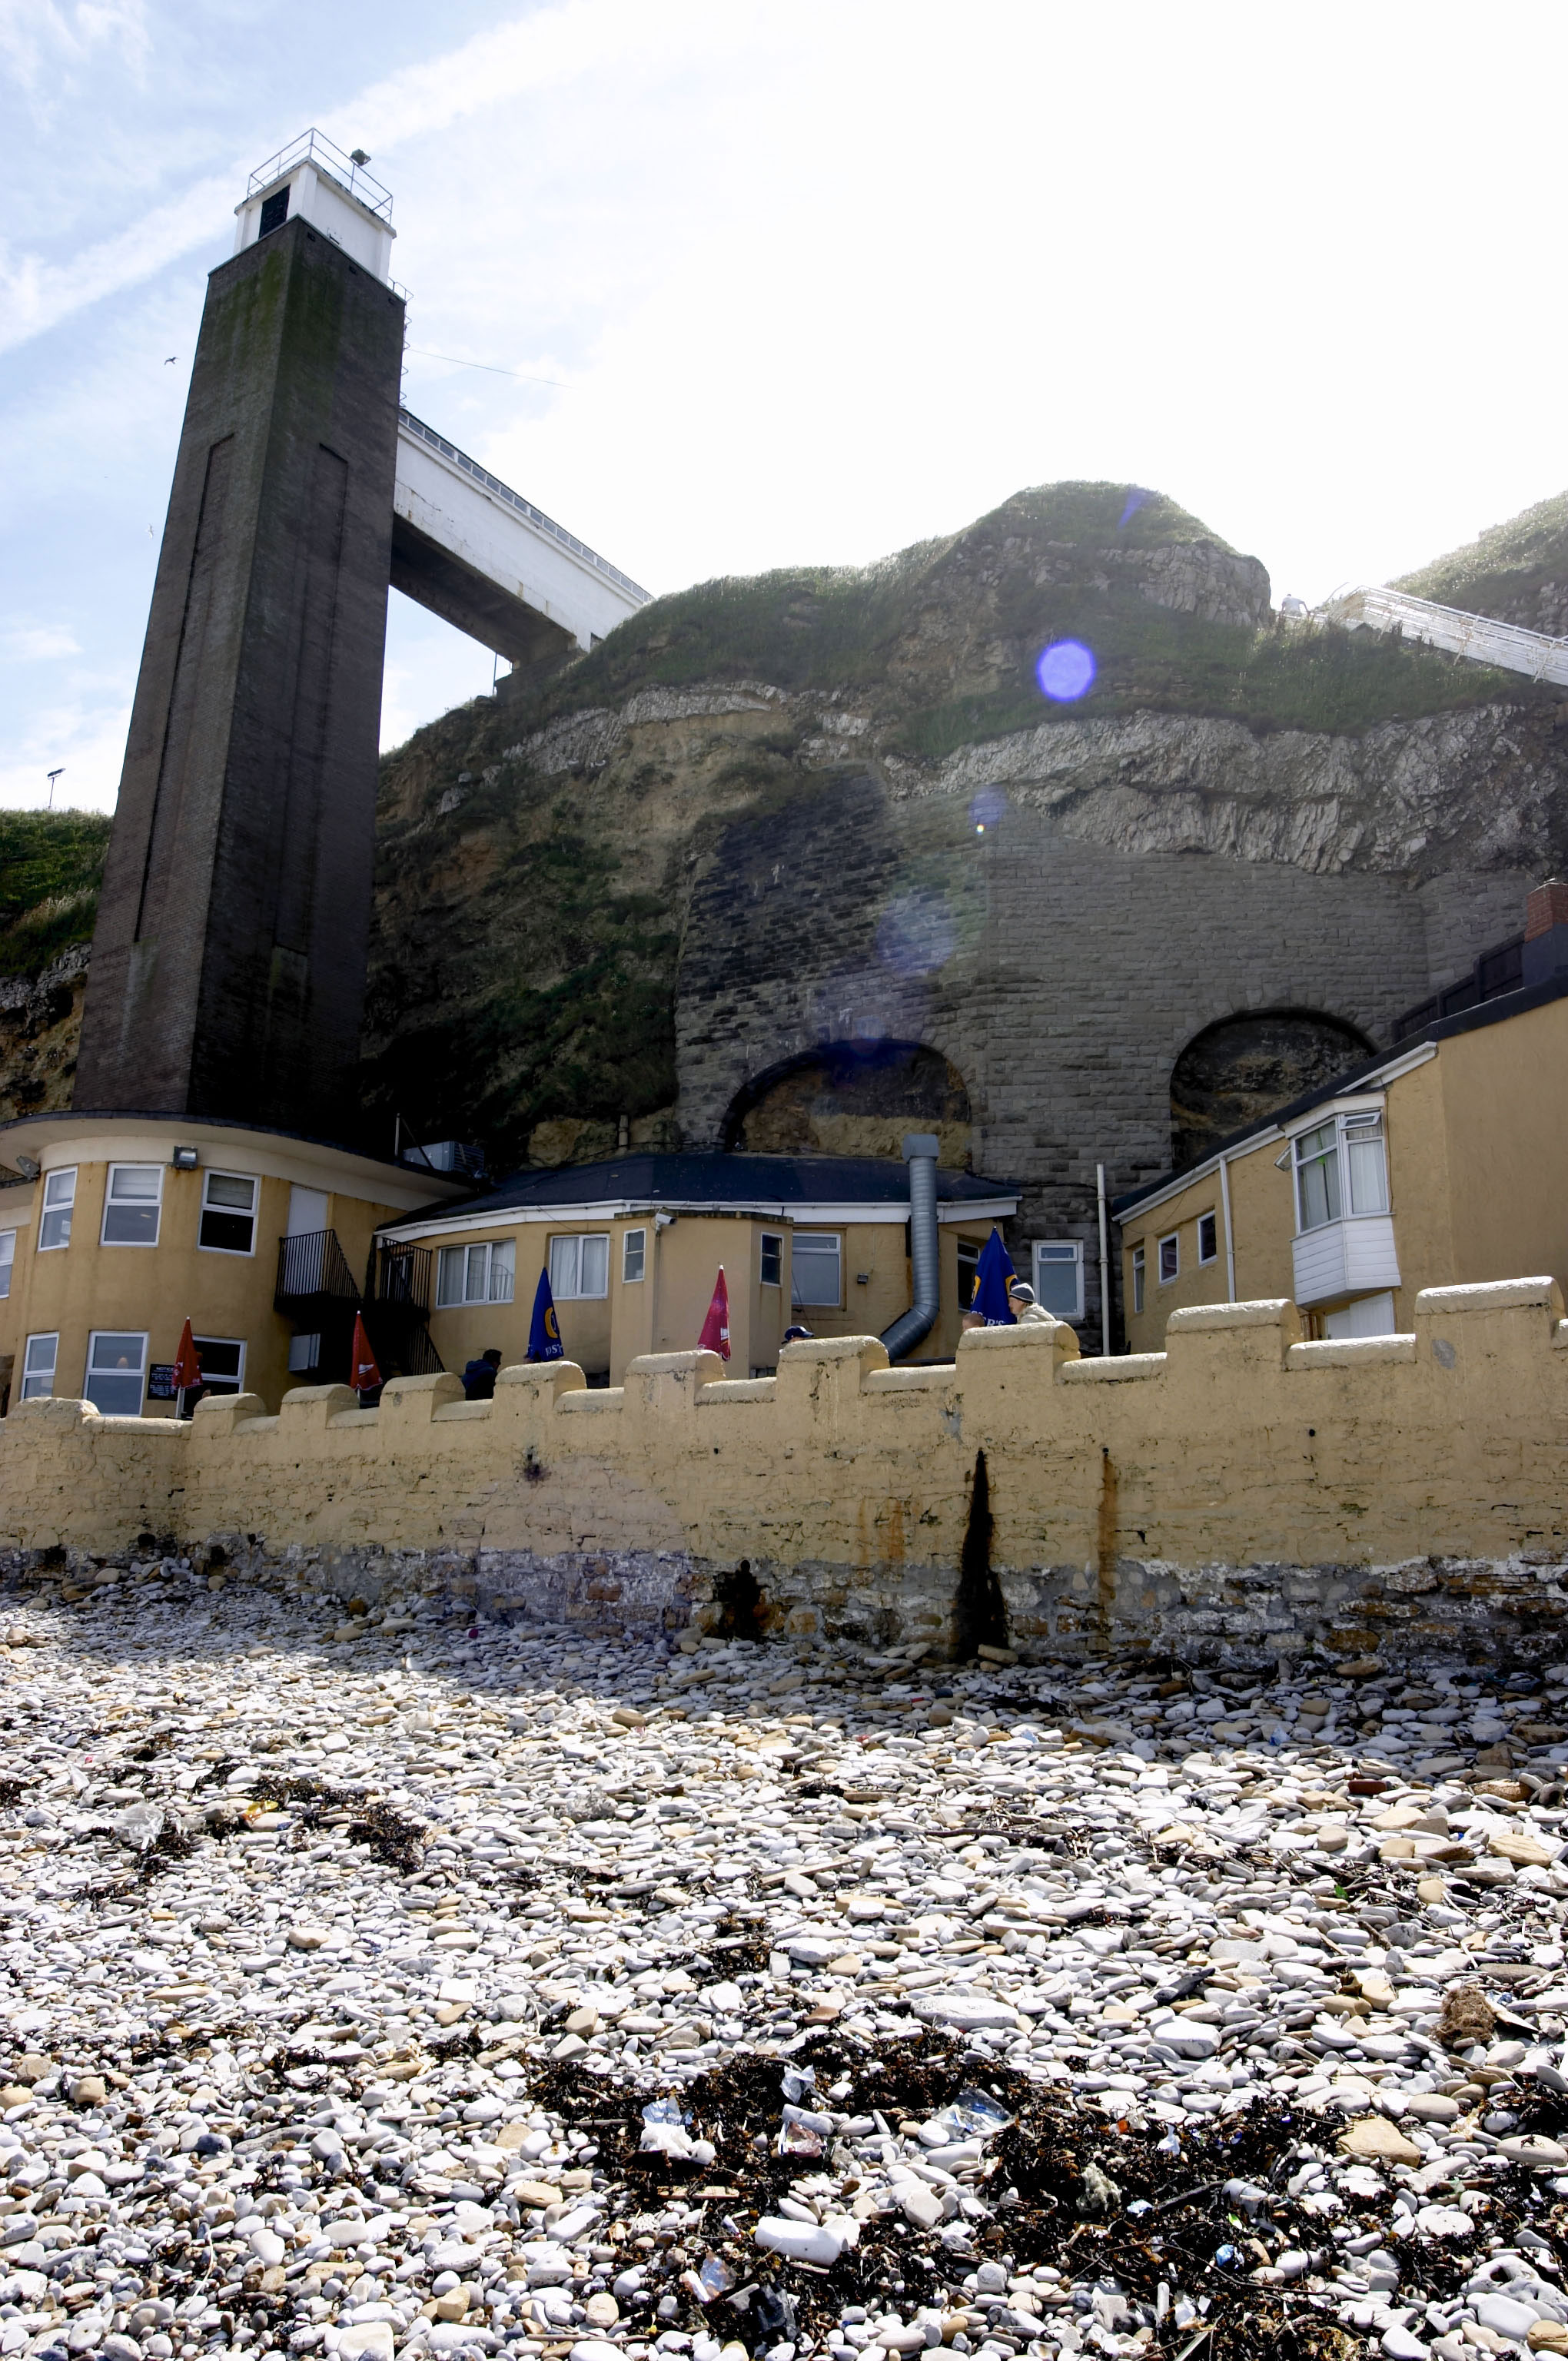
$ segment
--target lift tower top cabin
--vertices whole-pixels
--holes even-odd
[[[314,133],[251,177],[231,258],[211,273],[161,549],[92,955],[74,1098],[78,1109],[217,1116],[342,1138],[348,1127],[345,1090],[356,1059],[367,960],[379,717],[398,445],[404,302],[389,282],[390,198]]]

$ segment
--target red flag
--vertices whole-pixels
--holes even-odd
[[[203,1376],[199,1358],[194,1346],[191,1320],[187,1319],[184,1324],[173,1369],[174,1385],[179,1391],[200,1388],[203,1383]]]
[[[716,1352],[727,1362],[730,1356],[728,1292],[724,1269],[720,1265],[716,1286],[699,1336],[699,1348]]]
[[[365,1330],[361,1315],[356,1312],[352,1343],[350,1385],[358,1392],[380,1388],[383,1380]]]

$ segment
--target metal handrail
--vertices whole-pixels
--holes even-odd
[[[371,214],[390,223],[393,199],[389,192],[318,129],[311,128],[249,175],[247,191],[247,200],[286,175],[302,162],[323,159],[330,165],[332,176],[345,185],[349,195]]]
[[[1317,611],[1324,620],[1362,623],[1377,630],[1409,629],[1411,636],[1450,653],[1521,672],[1535,679],[1568,686],[1568,638],[1552,636],[1381,587],[1366,586],[1338,594]]]
[[[432,1306],[434,1257],[432,1248],[411,1244],[381,1244],[373,1249],[369,1290],[374,1303],[405,1309],[426,1320]]]
[[[487,489],[620,587],[641,604],[650,603],[652,596],[618,568],[563,528],[406,409],[400,408],[400,424],[423,440]]]
[[[280,1239],[275,1300],[279,1302],[319,1296],[358,1302],[361,1294],[334,1231],[331,1230],[290,1235]]]

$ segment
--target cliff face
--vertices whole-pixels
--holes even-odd
[[[386,763],[366,1086],[378,1117],[489,1141],[493,1163],[592,1158],[629,1137],[885,1148],[898,1127],[884,1073],[850,1096],[846,1074],[788,1079],[789,1123],[758,1086],[772,1069],[847,1038],[927,1044],[950,1063],[971,1104],[966,1149],[1026,1179],[1042,1152],[993,1120],[1006,1081],[982,1077],[1014,1054],[979,1011],[1051,994],[1036,1022],[1058,1032],[1107,989],[1155,1029],[1166,1075],[1189,1030],[1264,1001],[1327,1010],[1358,1045],[1513,921],[1522,880],[1562,856],[1563,747],[1554,704],[1519,680],[1384,642],[1275,629],[1265,573],[1169,502],[1120,487],[1063,486],[1021,495],[964,533],[859,572],[797,572],[709,585],[656,603],[542,690],[476,703],[423,731]],[[1098,676],[1080,704],[1051,705],[1034,676],[1041,647],[1070,636],[1093,651]],[[1147,928],[1115,980],[1105,974],[1105,900],[1147,899]],[[1151,1170],[1170,1152],[1168,1089],[1146,1089],[1136,1159]],[[1047,977],[1034,928],[1083,942],[1079,974]],[[1157,1017],[1163,979],[1190,955],[1211,973]],[[1182,949],[1190,913],[1213,901],[1215,942]],[[1335,960],[1340,907],[1361,911],[1359,939]],[[999,972],[1012,928],[1027,946],[1010,978]],[[1303,886],[1356,879],[1337,900]],[[1255,908],[1237,935],[1224,912]]]
[[[1375,637],[1276,628],[1266,573],[1168,500],[1123,486],[1064,485],[1021,494],[969,529],[864,569],[804,569],[706,585],[653,604],[561,674],[448,713],[385,761],[360,1118],[367,1143],[389,1148],[394,1129],[485,1140],[492,1167],[589,1159],[630,1139],[889,1152],[905,1126],[938,1129],[945,1155],[1021,1182],[1024,1234],[1092,1238],[1095,1161],[1125,1188],[1219,1130],[1387,1039],[1399,1013],[1518,924],[1525,884],[1568,860],[1563,786],[1568,745],[1553,697],[1520,680]],[[70,1012],[0,1060],[0,1089],[69,1086]],[[1091,651],[1097,675],[1081,700],[1053,705],[1036,680],[1041,649],[1069,638]]]

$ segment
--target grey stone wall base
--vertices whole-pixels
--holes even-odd
[[[1313,1653],[1341,1662],[1375,1655],[1392,1667],[1464,1658],[1517,1665],[1568,1658],[1568,1598],[1563,1562],[1547,1555],[1495,1561],[1424,1558],[1381,1568],[1273,1565],[1183,1569],[1151,1560],[1120,1559],[1111,1570],[1052,1567],[1000,1570],[1009,1643],[1024,1656],[1089,1662],[1110,1655],[1257,1670]],[[374,1608],[428,1597],[488,1618],[615,1630],[653,1637],[689,1628],[764,1640],[808,1637],[880,1646],[923,1642],[938,1658],[958,1652],[962,1622],[958,1577],[949,1567],[897,1565],[863,1573],[831,1565],[716,1566],[678,1552],[611,1554],[290,1548],[277,1553],[251,1537],[218,1534],[177,1554],[194,1574],[290,1588]],[[170,1544],[106,1556],[58,1549],[0,1552],[0,1581],[79,1598],[109,1576],[176,1554]]]

